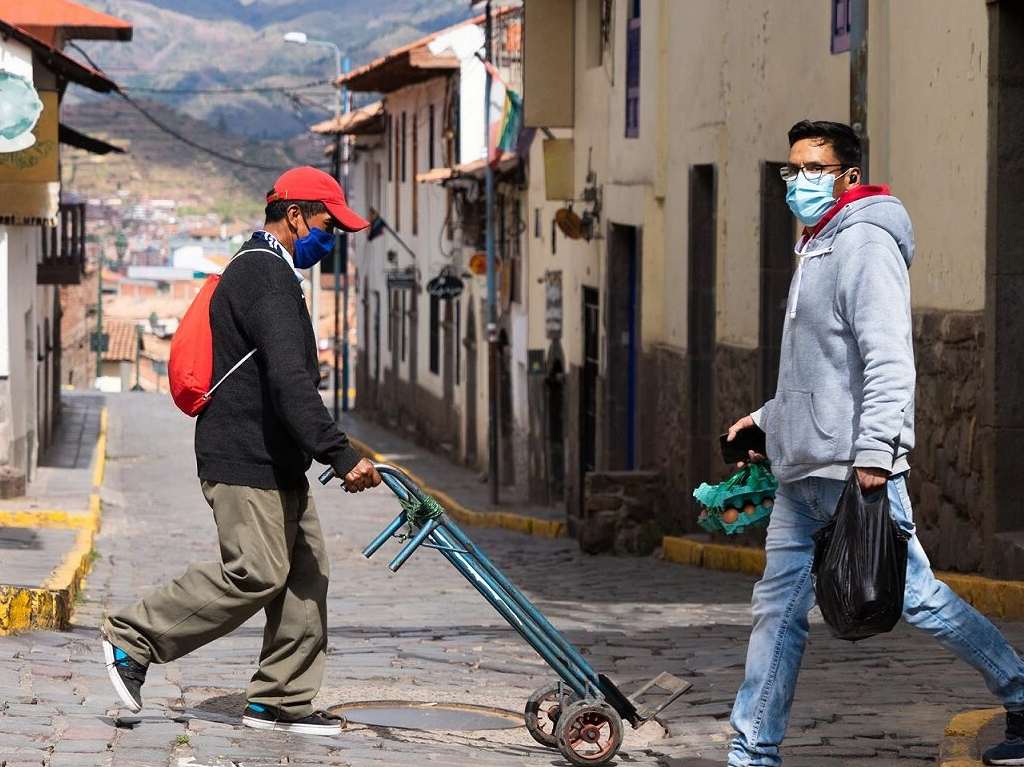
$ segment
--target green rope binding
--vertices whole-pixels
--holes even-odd
[[[408,500],[399,499],[401,504],[407,515],[407,521],[412,525],[418,528],[423,526],[427,521],[440,517],[445,511],[443,507],[431,496],[425,496],[422,502],[412,495]]]

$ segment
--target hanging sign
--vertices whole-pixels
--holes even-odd
[[[416,272],[408,271],[391,270],[386,273],[386,281],[388,289],[413,290],[416,288]]]
[[[443,272],[431,280],[427,284],[427,293],[433,297],[448,300],[456,298],[462,294],[464,287],[463,281],[457,276],[448,272]]]
[[[547,338],[552,339],[558,339],[562,336],[563,318],[562,272],[558,270],[547,270],[544,278],[545,286],[545,326]]]

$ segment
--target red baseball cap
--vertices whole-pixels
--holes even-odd
[[[336,180],[328,173],[310,166],[303,166],[289,169],[277,179],[271,191],[266,197],[267,203],[279,200],[316,201],[322,202],[335,220],[345,231],[356,232],[368,228],[371,223],[348,207],[343,190]]]

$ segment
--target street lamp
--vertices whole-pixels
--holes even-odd
[[[342,265],[345,273],[344,300],[344,327],[341,343],[343,373],[341,410],[348,411],[348,360],[349,356],[348,341],[348,239],[346,233],[335,229],[334,272],[335,313],[334,336],[333,414],[336,421],[339,417],[339,324]],[[342,53],[337,45],[329,41],[310,39],[305,32],[291,31],[282,36],[285,42],[301,45],[310,45],[331,48],[335,53],[335,82],[342,77]],[[340,131],[335,134],[333,169],[335,178],[343,188],[347,199],[348,193],[348,143],[344,143],[344,158],[342,154],[343,141]],[[319,332],[319,312],[320,266],[318,262],[313,269],[313,279],[314,285],[312,307],[315,331]],[[347,99],[347,87],[343,96],[342,89],[337,88],[335,103],[335,125],[339,122],[343,105],[343,99]],[[345,67],[346,72],[349,64],[346,58]],[[344,163],[344,174],[341,168]]]

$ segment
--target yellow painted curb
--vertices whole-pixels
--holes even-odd
[[[101,409],[99,433],[96,446],[96,451],[97,459],[94,469],[92,483],[94,490],[98,489],[102,485],[105,473],[106,451],[108,420],[108,409],[105,407]]]
[[[718,544],[708,544],[682,537],[665,536],[662,543],[663,557],[666,561],[718,570],[740,572],[753,575],[759,575],[763,573],[765,562],[765,553],[762,549]]]
[[[37,510],[0,510],[0,526],[7,527],[22,527],[58,529],[79,528],[88,528],[94,524],[90,514],[86,514],[64,510],[43,509]]]
[[[73,547],[43,585],[39,588],[5,585],[0,584],[0,636],[27,630],[63,630],[68,627],[76,598],[92,565],[94,540],[101,523],[101,502],[99,490],[104,477],[106,457],[107,409],[103,407],[100,418],[100,429],[96,447],[96,463],[93,470],[93,486],[87,515],[51,510],[37,510],[0,512],[0,524],[27,527],[58,527],[79,528]]]
[[[763,572],[765,564],[765,554],[764,549],[723,544],[710,544],[683,537],[664,536],[662,546],[664,559],[675,563],[760,576]],[[991,579],[982,576],[941,571],[936,571],[936,577],[947,584],[951,589],[979,611],[991,617],[1020,620],[1024,618],[1024,582]]]
[[[427,493],[436,499],[456,522],[470,526],[506,529],[539,537],[552,538],[563,537],[566,533],[566,525],[563,521],[542,519],[507,511],[494,512],[490,511],[483,512],[470,509],[460,503],[447,493],[429,486],[417,475],[378,452],[361,440],[349,434],[349,439],[353,447],[376,463],[388,463],[395,466],[404,472]]]
[[[963,712],[953,717],[946,726],[938,760],[939,767],[979,767],[983,764],[977,754],[978,746],[977,741],[978,733],[993,720],[1005,712],[1001,707]]]

